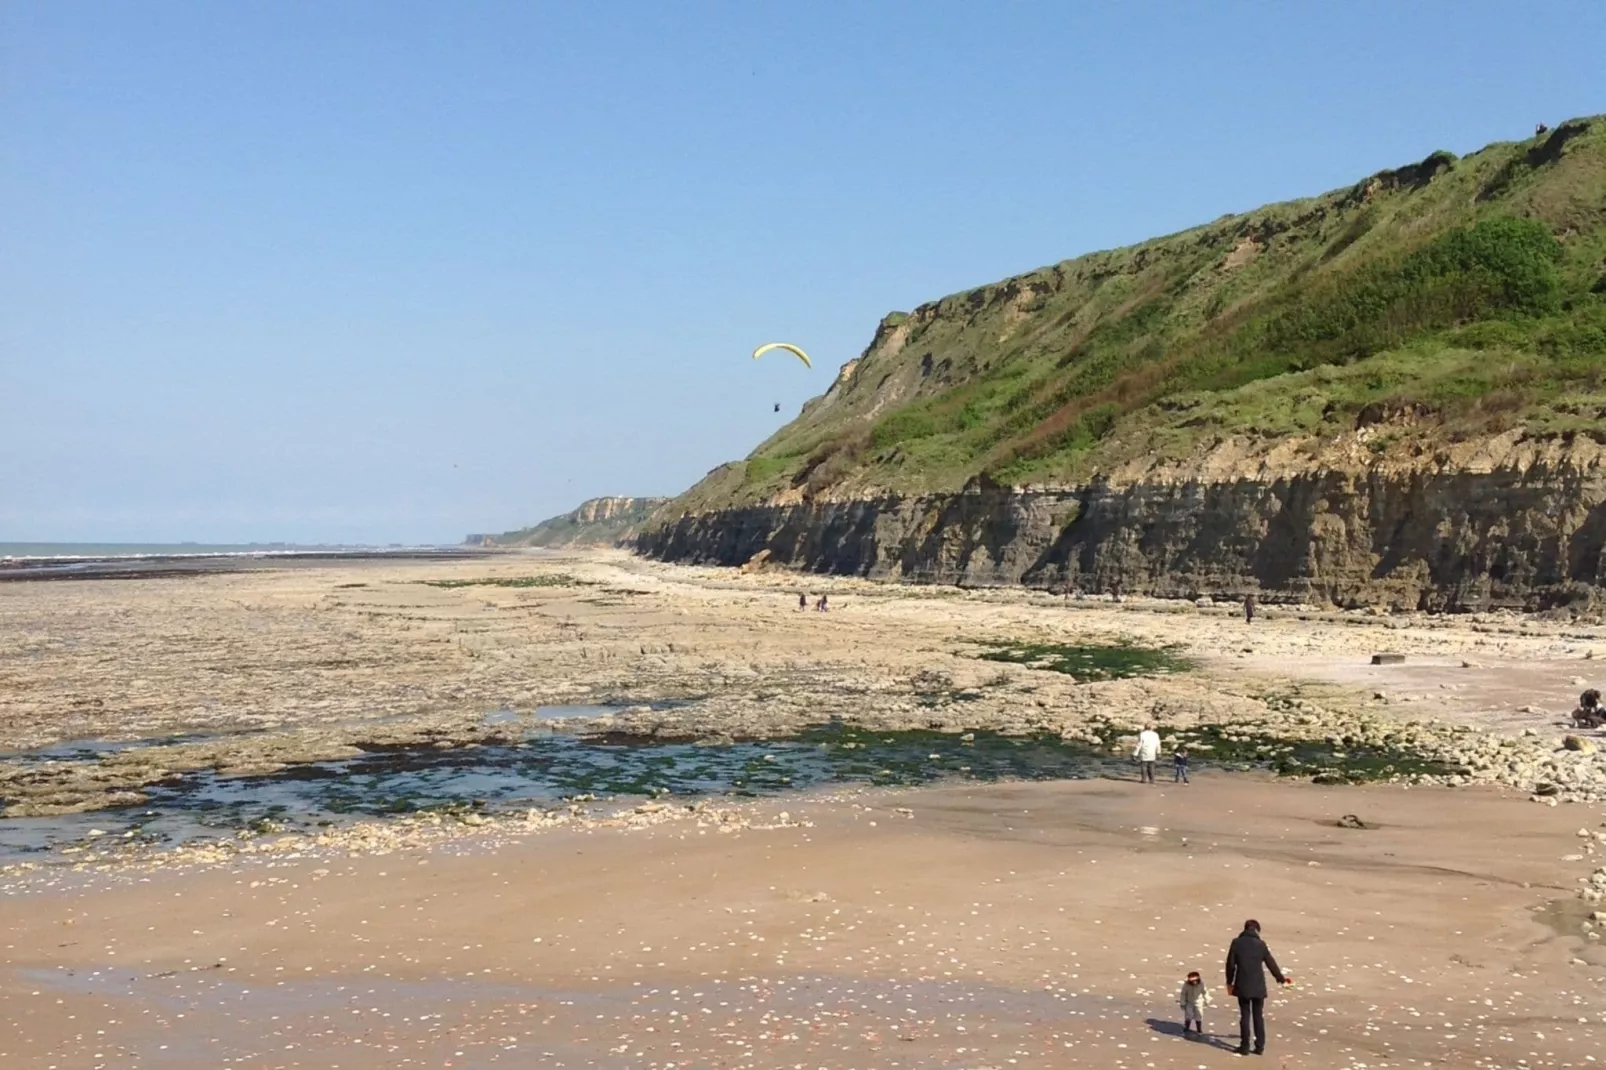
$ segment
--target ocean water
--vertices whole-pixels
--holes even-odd
[[[201,555],[223,555],[381,549],[377,546],[355,545],[273,543],[217,544],[192,542],[174,543],[85,543],[63,542],[0,542],[0,558],[31,559],[105,559],[163,557]],[[399,543],[386,548],[401,548]]]

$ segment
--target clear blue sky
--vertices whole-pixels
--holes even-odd
[[[0,540],[439,541],[527,524],[596,494],[671,494],[752,447],[863,348],[882,314],[1101,247],[1124,244],[1276,200],[1316,193],[1444,148],[1460,153],[1606,106],[1606,3],[702,3],[104,2],[0,0]],[[780,338],[805,345],[818,367],[747,359],[756,342]]]

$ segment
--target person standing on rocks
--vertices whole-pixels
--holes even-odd
[[[1152,725],[1148,725],[1140,732],[1133,756],[1140,766],[1140,781],[1149,784],[1155,783],[1154,768],[1159,755],[1161,744],[1160,738]]]
[[[1248,593],[1244,600],[1244,611],[1246,623],[1252,624],[1256,608],[1256,599],[1254,593]]]
[[[1226,957],[1225,974],[1228,994],[1237,998],[1240,1012],[1240,1044],[1237,1050],[1239,1055],[1263,1054],[1266,1041],[1264,1018],[1264,1004],[1269,992],[1264,970],[1269,970],[1281,985],[1291,984],[1291,980],[1283,974],[1261,936],[1259,922],[1252,919],[1245,922],[1242,933],[1231,943]]]

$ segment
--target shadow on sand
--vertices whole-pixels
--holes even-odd
[[[1237,1040],[1208,1034],[1196,1034],[1189,1032],[1185,1033],[1181,1022],[1149,1018],[1145,1022],[1153,1032],[1164,1036],[1187,1039],[1205,1046],[1227,1051],[1237,1052]]]

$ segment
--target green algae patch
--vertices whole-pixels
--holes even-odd
[[[1132,725],[1095,720],[1075,739],[1042,729],[1019,735],[986,730],[877,729],[839,720],[812,724],[784,737],[706,740],[611,732],[580,736],[543,729],[460,746],[359,744],[355,756],[300,762],[257,775],[229,775],[210,768],[176,772],[143,787],[136,803],[116,801],[80,812],[0,819],[0,860],[105,836],[108,842],[174,843],[243,830],[256,833],[319,829],[357,819],[431,812],[473,824],[477,817],[571,800],[774,796],[802,790],[854,785],[909,787],[935,782],[1131,778]],[[1214,724],[1163,730],[1165,765],[1178,745],[1188,748],[1193,770],[1258,771],[1325,784],[1397,781],[1467,772],[1389,743],[1344,735],[1305,740],[1278,738],[1258,727]],[[99,765],[98,752],[38,754],[40,763]]]
[[[1166,762],[1179,747],[1188,750],[1192,766],[1205,765],[1228,769],[1263,769],[1283,777],[1307,778],[1320,785],[1338,785],[1407,780],[1422,776],[1441,777],[1468,773],[1464,768],[1407,749],[1367,743],[1354,739],[1339,740],[1282,738],[1229,725],[1212,724],[1166,732],[1161,762]]]
[[[1193,661],[1181,655],[1177,647],[1156,648],[1120,643],[1078,645],[1019,641],[988,641],[980,644],[984,650],[976,656],[984,660],[1021,664],[1028,667],[1070,675],[1080,682],[1089,682],[1168,674],[1188,671],[1195,667]]]
[[[561,588],[591,586],[589,582],[567,574],[544,574],[524,577],[491,577],[464,579],[430,580],[415,581],[421,584],[443,589],[457,589],[478,586],[486,586],[521,589],[528,588]]]
[[[1053,731],[1013,736],[983,729],[961,733],[919,729],[880,731],[840,722],[807,726],[790,741],[813,748],[822,764],[823,779],[832,782],[867,783],[878,786],[911,786],[952,777],[988,781],[1004,779],[1034,780],[1081,779],[1107,775],[1114,770],[1107,754],[1085,743],[1063,739]]]

